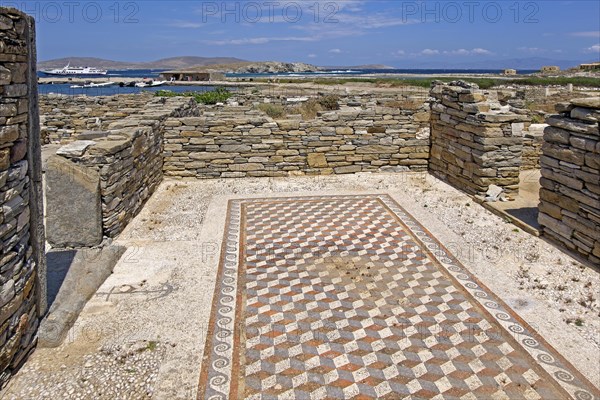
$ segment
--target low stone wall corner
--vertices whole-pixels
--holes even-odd
[[[546,121],[549,126],[544,129],[544,142],[540,159],[541,169],[541,185],[538,223],[542,226],[542,235],[582,256],[594,264],[600,267],[600,97],[575,100],[569,103],[557,105],[558,114],[550,116]]]
[[[476,85],[460,81],[448,83],[435,82],[430,92],[431,98],[431,156],[429,160],[429,170],[437,177],[471,194],[484,196],[490,185],[500,186],[506,192],[513,193],[518,191],[519,175],[522,159],[524,132],[529,119],[525,114],[517,113],[508,105],[502,106],[498,100],[497,92],[480,90]]]
[[[72,246],[92,246],[99,243],[94,189],[97,177],[101,222],[100,237],[114,237],[124,230],[131,219],[136,216],[163,179],[163,138],[165,127],[169,119],[198,115],[198,110],[194,99],[180,97],[168,99],[142,96],[146,103],[143,107],[126,113],[128,117],[112,120],[106,126],[108,130],[92,134],[84,132],[78,136],[91,139],[69,141],[57,151],[57,157],[65,159],[61,162],[54,160],[49,166],[49,174],[50,178],[47,182],[49,193],[53,190],[50,184],[62,189],[62,193],[55,193],[56,199],[48,202],[48,219],[53,225],[52,240],[57,244]],[[63,215],[69,210],[63,207],[69,197],[86,199],[89,215],[85,216],[86,221],[79,221],[77,216]],[[76,184],[82,180],[86,184]],[[69,187],[68,182],[75,183]]]

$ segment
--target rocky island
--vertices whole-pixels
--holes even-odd
[[[310,64],[302,63],[293,63],[275,62],[272,61],[268,62],[264,62],[250,63],[229,72],[242,73],[297,73],[321,71],[321,68]]]

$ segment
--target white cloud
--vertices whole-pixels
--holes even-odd
[[[491,55],[494,54],[490,51],[486,49],[480,48],[475,48],[470,50],[462,48],[460,49],[451,50],[447,51],[443,51],[443,55],[458,56],[483,55]]]
[[[320,7],[321,12],[331,12],[335,10],[336,12],[343,11],[354,12],[358,12],[363,11],[362,6],[367,3],[365,0],[346,0],[342,1],[322,0],[312,0],[306,2],[308,8],[310,6],[310,11],[314,11],[314,6],[318,3]]]
[[[338,54],[342,53],[341,49],[335,48],[333,49],[331,49],[328,51],[329,53]]]
[[[376,13],[369,15],[361,15],[339,14],[334,17],[341,23],[350,25],[358,29],[373,29],[390,27],[413,24],[420,21],[407,19],[406,17],[396,17],[381,13]]]
[[[407,53],[403,50],[399,50],[391,53],[393,56],[398,57],[408,56],[409,57],[432,56],[438,55],[453,56],[468,56],[491,55],[495,54],[491,51],[486,49],[481,48],[465,49],[464,48],[448,50],[442,50],[426,48],[418,52]]]
[[[308,58],[316,58],[317,56],[316,54],[312,53],[310,54],[308,54]]]
[[[315,41],[319,39],[318,37],[313,37],[308,36],[304,37],[264,37],[250,38],[236,39],[214,40],[206,40],[202,42],[210,45],[236,45],[259,44],[265,44],[270,42],[281,41],[295,41],[306,42]]]
[[[470,51],[465,49],[456,49],[458,50],[444,51],[443,50],[443,54],[448,55],[458,55],[456,56],[463,55],[469,55],[470,53]]]
[[[423,50],[419,53],[422,55],[436,55],[440,53],[439,50],[435,49],[428,49],[428,48]]]
[[[527,47],[521,46],[523,47],[518,47],[517,50],[521,52],[533,54],[537,54],[546,52],[546,50],[541,48],[535,47]]]
[[[586,49],[585,48],[585,52],[590,53],[600,53],[600,44],[596,44],[598,45],[594,45]]]
[[[583,37],[600,38],[600,31],[586,31],[582,32],[573,32],[569,34],[570,36],[579,37]]]
[[[473,54],[482,55],[489,55],[493,54],[492,52],[486,49],[480,48],[475,48],[471,50],[472,55]]]
[[[196,29],[202,27],[203,25],[202,23],[191,21],[175,20],[177,21],[172,21],[169,25],[176,28],[189,29]]]
[[[308,21],[317,20],[321,22],[326,19],[331,23],[336,22],[338,16],[365,11],[362,6],[367,2],[363,0],[345,0],[341,1],[331,0],[318,0],[286,2],[270,1],[263,2],[255,1],[242,2],[238,0],[224,0],[217,2],[206,1],[201,7],[194,8],[193,12],[202,16],[203,21],[214,20],[224,22],[238,22],[254,24],[259,23],[293,23],[301,21]]]

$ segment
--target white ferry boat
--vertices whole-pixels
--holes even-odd
[[[72,75],[82,76],[89,75],[107,75],[107,70],[100,69],[91,67],[72,67],[68,64],[63,68],[48,70],[42,70],[41,72],[47,75],[69,76]]]

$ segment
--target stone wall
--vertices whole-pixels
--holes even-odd
[[[408,170],[426,170],[429,154],[429,112],[425,97],[416,98],[401,94],[385,96],[366,95],[346,96],[339,99],[340,110],[319,112],[316,118],[304,121],[300,115],[293,115],[274,120],[255,107],[258,101],[265,102],[264,98],[257,96],[252,101],[248,99],[237,99],[229,105],[201,107],[201,116],[195,118],[171,118],[166,121],[164,156],[164,174],[172,177],[223,178],[254,176],[322,175],[364,172],[392,172]]]
[[[543,132],[547,124],[531,124],[523,133],[523,146],[522,157],[521,170],[525,170],[540,169],[540,158],[542,150],[543,138]],[[527,128],[527,123],[525,125]]]
[[[543,154],[541,158],[541,183],[539,213],[538,221],[542,227],[543,235],[582,255],[597,265],[600,265],[600,133],[599,129],[600,113],[600,98],[572,100],[569,104],[557,104],[557,111],[561,114],[552,116],[547,119],[549,126],[545,129],[544,136]]]
[[[41,162],[37,105],[35,31],[33,19],[14,9],[0,8],[0,231],[0,366],[0,387],[4,384],[34,346],[39,318],[45,311],[45,285],[39,282],[40,276],[45,276],[44,240],[41,195]]]
[[[105,96],[94,97],[90,96],[46,95],[40,96],[40,117],[42,141],[46,144],[51,143],[58,143],[65,144],[77,140],[93,137],[89,132],[106,131],[111,123],[125,118],[133,114],[140,113],[145,104],[152,100],[153,95],[149,93],[140,94]]]
[[[431,109],[431,156],[429,162],[429,169],[432,174],[470,194],[481,195],[486,193],[490,185],[498,185],[507,192],[518,192],[519,176],[523,147],[523,131],[529,119],[523,112],[509,105],[502,106],[498,100],[497,93],[481,90],[475,85],[459,81],[448,83],[434,82],[431,91],[432,100]]]
[[[100,191],[103,235],[109,237],[115,237],[140,210],[162,180],[163,174],[163,132],[165,120],[169,118],[180,118],[199,114],[195,101],[189,98],[178,98],[155,98],[145,105],[143,109],[136,113],[107,125],[106,135],[92,140],[82,140],[73,142],[60,148],[56,153],[80,167],[84,167],[97,172],[100,178]],[[66,168],[64,179],[73,179],[72,169]],[[57,243],[68,243],[68,238],[51,238]],[[49,207],[48,213],[60,212],[58,203],[54,209]]]

